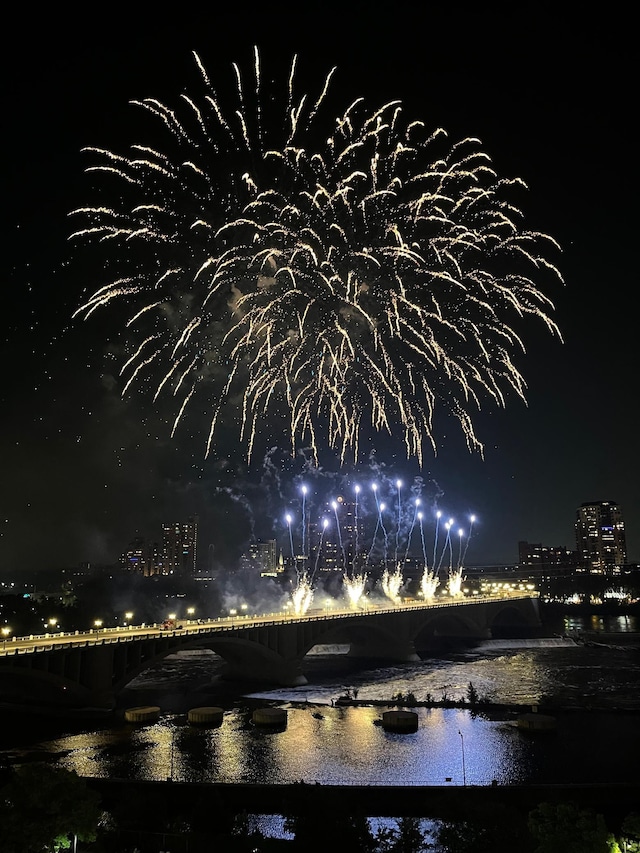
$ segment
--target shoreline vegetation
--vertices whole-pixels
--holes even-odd
[[[370,698],[359,699],[357,689],[347,691],[332,701],[330,707],[325,703],[316,703],[309,701],[288,703],[293,708],[361,707],[414,709],[418,708],[435,709],[459,709],[489,715],[516,715],[526,713],[538,713],[542,714],[600,712],[638,714],[638,708],[599,708],[589,704],[573,705],[558,704],[543,696],[535,703],[518,704],[498,702],[477,696],[473,684],[469,682],[466,698],[453,698],[444,694],[438,699],[428,694],[423,700],[419,699],[410,691],[406,693],[399,692],[388,698],[374,699]],[[284,704],[273,700],[274,705]]]

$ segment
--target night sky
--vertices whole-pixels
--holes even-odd
[[[526,354],[517,363],[528,384],[527,406],[513,396],[503,411],[487,405],[475,420],[486,458],[470,455],[457,429],[444,429],[436,459],[428,454],[423,468],[405,460],[399,443],[376,438],[366,446],[385,475],[409,482],[421,476],[424,495],[460,521],[473,511],[478,518],[467,560],[472,564],[514,563],[519,539],[574,548],[575,509],[584,501],[616,500],[625,514],[629,561],[640,561],[640,474],[637,419],[637,160],[631,142],[637,102],[629,45],[631,21],[590,19],[562,23],[541,11],[532,19],[523,12],[493,20],[486,15],[414,18],[411,5],[395,2],[376,20],[365,5],[351,4],[349,13],[308,5],[275,18],[246,5],[226,16],[163,21],[122,19],[112,14],[100,22],[54,17],[16,28],[14,50],[3,55],[5,169],[4,290],[1,403],[0,576],[16,580],[25,571],[114,560],[136,534],[159,538],[161,523],[199,514],[202,563],[232,561],[250,535],[271,536],[274,522],[283,545],[282,514],[292,501],[302,460],[287,460],[285,445],[247,469],[236,444],[223,440],[213,459],[205,461],[203,440],[187,429],[171,440],[167,413],[140,394],[121,400],[117,364],[119,326],[105,309],[86,322],[70,318],[93,283],[71,258],[69,210],[95,201],[80,150],[85,144],[123,150],[133,141],[151,141],[129,99],[153,96],[171,106],[199,80],[190,50],[198,51],[211,79],[230,81],[230,62],[250,68],[254,43],[260,47],[263,71],[285,81],[291,54],[299,53],[300,79],[318,87],[333,64],[338,67],[331,96],[338,114],[359,94],[374,108],[398,97],[413,117],[447,129],[450,140],[478,136],[500,175],[524,178],[530,189],[520,200],[527,227],[551,234],[564,249],[557,261],[566,286],[544,283],[565,343],[553,338],[539,322],[525,328]],[[380,472],[365,461],[355,473],[327,455],[318,474],[306,477],[312,490],[345,480],[367,483]]]

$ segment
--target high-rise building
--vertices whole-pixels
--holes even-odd
[[[557,576],[574,572],[577,567],[577,553],[563,546],[546,546],[539,543],[530,543],[526,541],[519,541],[518,545],[519,557],[519,570],[528,573],[529,578],[539,578],[545,576]]]
[[[124,553],[120,556],[120,563],[125,570],[139,572],[147,577],[160,573],[161,569],[161,560],[157,543],[150,543],[141,537],[137,537],[131,541]]]
[[[337,537],[329,540],[327,551],[327,558],[332,568],[350,571],[363,569],[366,557],[366,545],[364,539],[364,526],[362,514],[358,514],[356,502],[348,499],[343,496],[338,496],[335,501],[335,506],[327,504],[326,515],[336,528]]]
[[[275,577],[283,571],[278,560],[278,551],[276,539],[266,540],[267,541],[259,540],[251,543],[248,548],[247,553],[241,557],[240,563],[243,568],[250,569],[254,569],[259,572],[261,577]]]
[[[162,574],[180,573],[194,575],[196,566],[197,549],[198,517],[194,517],[185,522],[178,522],[170,524],[162,524]]]
[[[619,506],[614,501],[584,502],[577,511],[576,530],[576,541],[577,549],[586,568],[592,572],[603,572],[618,569],[626,563],[626,545],[623,515]]]

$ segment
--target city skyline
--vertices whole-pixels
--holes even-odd
[[[632,349],[634,313],[623,292],[632,275],[631,203],[625,181],[611,179],[611,164],[631,162],[630,133],[623,118],[632,92],[611,31],[588,29],[601,49],[593,52],[548,36],[544,58],[526,41],[524,55],[534,63],[499,75],[474,66],[477,49],[445,71],[407,29],[350,23],[333,39],[280,35],[257,19],[254,27],[212,46],[193,32],[142,38],[121,34],[117,50],[106,41],[76,47],[61,41],[14,60],[10,78],[17,80],[9,99],[11,177],[9,195],[8,280],[17,306],[4,326],[3,354],[9,375],[1,390],[4,473],[1,498],[0,574],[82,561],[113,562],[137,530],[143,535],[164,519],[198,515],[204,551],[212,545],[218,562],[233,561],[254,531],[260,538],[282,514],[284,498],[303,477],[373,479],[380,472],[412,482],[419,476],[445,512],[479,517],[469,562],[516,563],[520,540],[574,548],[575,511],[586,501],[616,501],[624,511],[629,562],[640,559],[639,453],[630,408],[637,386]],[[165,411],[154,414],[148,398],[120,398],[115,329],[106,315],[81,324],[70,317],[92,289],[88,273],[68,266],[69,211],[89,199],[80,148],[100,144],[118,151],[144,135],[127,101],[140,96],[172,101],[195,80],[191,50],[197,48],[212,78],[229,74],[231,61],[251,62],[253,43],[261,46],[264,69],[279,73],[295,51],[306,79],[315,80],[337,65],[336,112],[346,104],[339,87],[375,106],[400,97],[410,115],[447,130],[451,141],[478,135],[501,175],[522,177],[530,188],[522,202],[527,224],[552,235],[564,248],[558,264],[566,283],[549,289],[563,345],[540,329],[527,328],[520,367],[527,383],[527,405],[512,397],[504,410],[487,407],[476,416],[485,459],[469,454],[463,439],[445,424],[437,458],[426,457],[423,467],[405,460],[399,443],[374,435],[359,468],[343,469],[326,453],[315,475],[303,459],[287,460],[287,446],[261,456],[250,469],[230,444],[210,463],[189,431],[171,439]],[[47,93],[34,97],[32,83],[47,78]]]
[[[439,571],[448,564],[471,569],[484,567],[466,559],[473,537],[477,516],[453,519],[419,497],[402,498],[403,483],[387,484],[391,491],[385,494],[377,482],[370,484],[369,495],[358,483],[353,494],[337,493],[329,497],[310,494],[307,486],[300,489],[300,505],[294,509],[289,503],[277,527],[252,536],[229,569],[233,571],[254,561],[265,559],[272,568],[279,560],[290,567],[300,560],[319,560],[318,568],[348,573],[357,563],[365,571],[381,572],[385,567],[411,565],[413,569],[427,567]],[[573,542],[570,546],[522,540],[518,541],[518,560],[510,565],[561,564],[601,573],[631,565],[627,557],[624,512],[615,501],[585,502],[576,511]],[[175,573],[187,575],[215,572],[211,551],[198,559],[198,521],[196,517],[161,523],[161,537],[135,535],[122,548],[118,561],[122,568],[149,576]],[[503,564],[483,566],[489,570]]]

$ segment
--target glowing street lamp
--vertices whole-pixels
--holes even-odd
[[[193,619],[193,617],[195,613],[195,607],[192,606],[187,608],[187,614],[189,618],[189,619]]]
[[[6,644],[8,636],[11,634],[12,630],[9,626],[3,626],[1,630],[3,638],[3,650],[7,651],[6,650]]]
[[[466,769],[465,760],[464,741],[464,737],[461,731],[459,729],[458,734],[460,735],[461,739],[462,764],[463,778],[463,786],[467,787],[466,786]]]
[[[49,618],[48,621],[49,630],[54,631],[58,624],[58,620],[55,618]]]
[[[96,632],[100,632],[99,631],[103,624],[103,620],[99,619],[97,619],[93,622]]]

